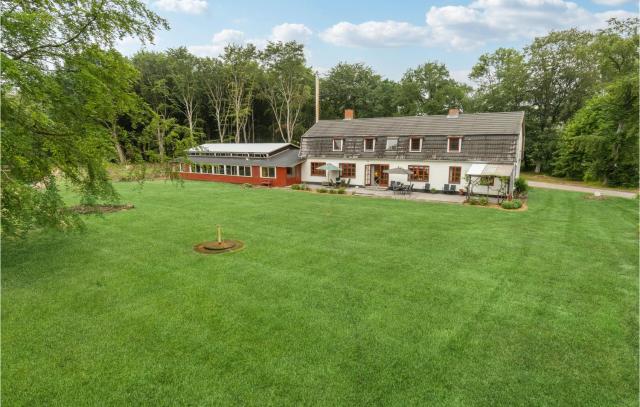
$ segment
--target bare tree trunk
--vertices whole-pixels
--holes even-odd
[[[112,127],[111,136],[112,134],[112,140],[114,144],[116,151],[117,152],[119,161],[121,165],[125,165],[126,163],[126,157],[122,148],[119,141],[117,131],[115,123]]]
[[[164,143],[165,131],[162,124],[159,123],[159,124],[157,128],[157,138],[159,153],[161,163],[162,162],[164,162],[165,156],[165,150]]]

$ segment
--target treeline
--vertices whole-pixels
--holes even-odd
[[[198,58],[182,48],[159,52],[141,52],[128,59],[114,49],[116,41],[130,36],[149,43],[158,28],[168,28],[167,22],[150,10],[144,0],[85,0],[76,3],[59,0],[7,1],[3,1],[0,86],[1,130],[2,233],[20,234],[34,227],[72,228],[80,223],[62,199],[58,185],[61,178],[81,195],[83,204],[118,199],[106,171],[105,162],[166,162],[203,141],[232,142],[296,141],[314,122],[313,86],[314,74],[306,61],[301,43],[271,43],[261,51],[252,45],[228,46],[218,58]],[[445,65],[432,61],[408,70],[398,82],[385,79],[363,64],[338,64],[321,78],[321,118],[341,118],[345,108],[354,108],[358,117],[431,114],[443,114],[452,106],[471,112],[526,110],[526,162],[529,167],[567,177],[598,180],[613,185],[636,185],[638,180],[638,20],[611,20],[607,28],[596,32],[565,30],[538,38],[522,50],[503,49],[481,56],[470,75],[474,88],[453,79]]]
[[[524,110],[526,114],[526,167],[576,179],[598,180],[611,185],[635,185],[638,180],[638,53],[637,20],[613,20],[605,30],[590,32],[573,29],[554,32],[536,39],[522,50],[503,48],[481,56],[469,76],[475,87],[454,80],[444,63],[429,62],[407,70],[399,81],[384,79],[365,64],[339,63],[321,78],[321,119],[340,119],[345,108],[354,108],[358,117],[370,117],[445,113],[449,107],[460,107],[466,112],[483,112]],[[182,48],[161,52],[139,52],[130,59],[138,73],[129,90],[144,104],[146,114],[136,119],[121,117],[124,128],[118,132],[115,149],[121,162],[137,159],[162,160],[187,146],[209,140],[220,142],[258,142],[274,141],[295,142],[314,122],[313,71],[306,65],[303,46],[295,42],[271,43],[261,52],[252,45],[228,46],[219,58],[198,58]]]

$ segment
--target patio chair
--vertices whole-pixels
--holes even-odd
[[[349,187],[351,182],[351,178],[348,178],[346,183],[344,185],[345,188],[348,188]]]
[[[411,183],[408,187],[406,191],[406,193],[410,195],[413,191],[413,184]]]
[[[430,184],[429,183],[425,183],[424,190],[424,192],[430,193],[431,192],[430,188]]]
[[[449,194],[449,184],[444,184],[443,191],[443,193],[447,194],[448,192]]]
[[[386,189],[394,191],[396,186],[397,181],[390,181],[389,187]]]
[[[457,185],[451,184],[450,187],[450,194],[456,194],[457,192]]]

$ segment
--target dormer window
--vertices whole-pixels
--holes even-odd
[[[460,152],[461,150],[462,137],[449,137],[448,140],[447,152]]]
[[[343,139],[339,138],[335,138],[334,140],[333,138],[333,151],[342,151],[343,149]]]
[[[398,138],[394,138],[387,138],[386,143],[386,150],[390,150],[394,151],[397,150],[398,142]]]
[[[422,147],[422,138],[420,137],[411,137],[410,140],[409,147],[409,151],[412,152],[420,152]]]
[[[375,151],[375,138],[371,137],[369,137],[364,139],[364,151],[367,152],[371,152]]]

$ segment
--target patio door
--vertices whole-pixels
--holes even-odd
[[[373,174],[375,185],[383,187],[387,187],[389,184],[389,174],[384,171],[389,169],[389,165],[375,165],[374,168]]]
[[[376,186],[387,187],[389,183],[389,174],[383,171],[390,169],[388,165],[373,164],[375,165],[365,165],[365,186]]]

